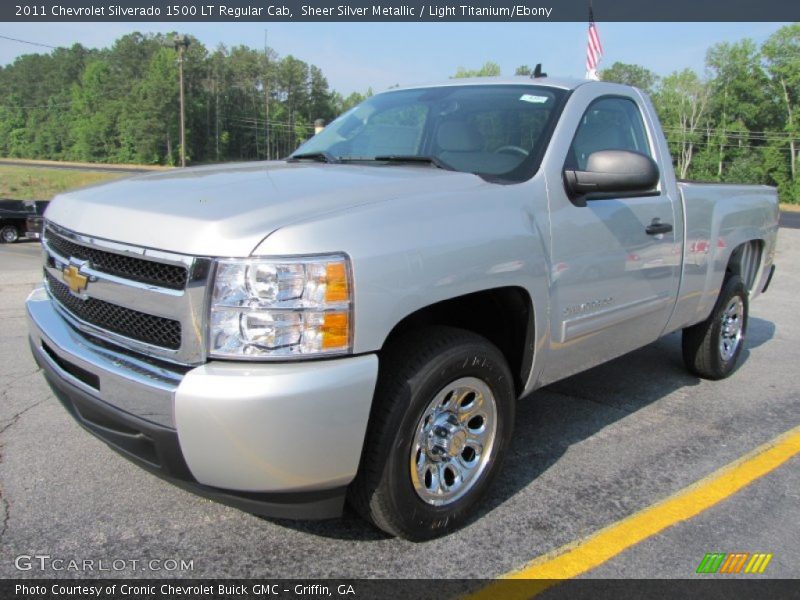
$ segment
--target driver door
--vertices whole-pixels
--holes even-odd
[[[644,195],[623,195],[588,201],[583,207],[568,196],[562,181],[550,185],[551,249],[551,358],[543,378],[547,382],[562,378],[647,344],[657,339],[665,327],[675,300],[681,261],[680,244],[674,231],[654,235],[647,230],[653,223],[676,224],[675,199],[665,192],[663,173],[657,191]],[[651,138],[645,124],[639,99],[610,94],[594,99],[586,107],[576,128],[559,173],[566,169],[585,170],[588,155],[599,150],[629,150],[653,157]]]

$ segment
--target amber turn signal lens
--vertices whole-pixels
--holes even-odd
[[[349,288],[346,267],[344,262],[331,262],[326,264],[326,281],[325,302],[330,303],[347,302],[349,299]]]
[[[339,348],[345,349],[349,346],[349,312],[329,312],[324,314],[324,321],[320,329],[322,334],[322,348],[329,350]]]

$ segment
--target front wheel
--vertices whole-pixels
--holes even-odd
[[[359,473],[350,490],[350,502],[360,514],[388,533],[413,540],[424,540],[448,533],[462,526],[476,507],[498,471],[510,439],[514,417],[514,390],[510,371],[501,352],[485,338],[463,330],[435,327],[400,338],[381,355],[381,368],[370,424]]]
[[[715,380],[727,377],[734,371],[744,346],[748,317],[748,294],[741,277],[731,276],[725,281],[712,313],[707,320],[683,330],[682,347],[684,362],[689,370],[700,377]]]
[[[0,230],[0,240],[4,243],[15,243],[19,238],[19,232],[17,228],[13,225],[5,225]]]

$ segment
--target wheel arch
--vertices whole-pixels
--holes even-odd
[[[535,342],[535,319],[533,302],[528,291],[521,287],[509,286],[479,291],[443,300],[421,308],[407,315],[394,326],[387,336],[380,351],[384,351],[397,337],[410,331],[436,325],[450,326],[470,331],[484,337],[497,346],[505,358],[513,375],[515,392],[519,397],[525,388],[533,366]]]
[[[765,244],[765,240],[756,238],[741,243],[733,249],[727,263],[725,273],[725,279],[737,274],[742,280],[746,288],[751,295],[754,291],[754,287],[759,279],[758,275],[761,269],[763,261],[763,251]]]

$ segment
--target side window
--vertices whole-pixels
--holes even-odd
[[[581,120],[572,143],[567,159],[567,167],[585,171],[587,159],[591,153],[602,150],[628,150],[651,156],[651,153],[642,117],[638,107],[632,100],[620,97],[605,97],[595,101],[588,107]]]

